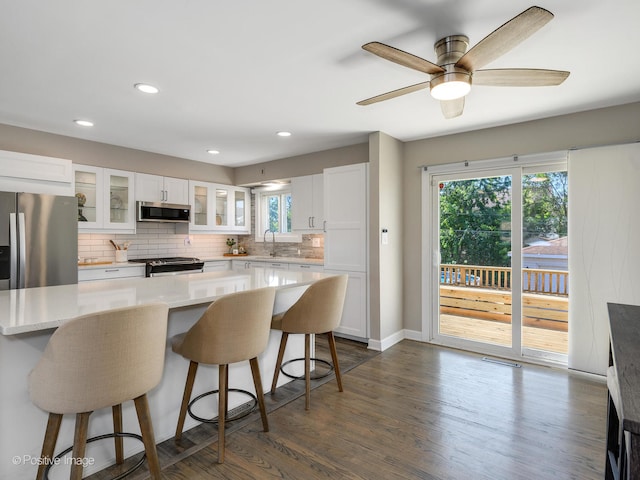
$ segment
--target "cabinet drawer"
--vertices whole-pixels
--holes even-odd
[[[259,267],[276,269],[281,270],[285,270],[289,269],[289,265],[287,263],[281,262],[260,262],[260,264],[252,265]]]
[[[145,268],[144,264],[139,266],[131,267],[118,267],[116,266],[97,269],[81,269],[78,273],[78,282],[115,279],[137,277],[145,277]]]
[[[325,271],[323,265],[311,264],[298,264],[293,263],[289,264],[289,269],[292,270],[313,271],[316,272],[321,272]]]

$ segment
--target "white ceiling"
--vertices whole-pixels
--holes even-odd
[[[520,88],[474,87],[468,96],[463,117],[444,120],[438,103],[424,90],[366,107],[355,105],[359,100],[429,79],[427,75],[390,63],[360,49],[365,42],[380,41],[435,62],[433,43],[448,34],[467,34],[472,45],[532,4],[530,0],[255,0],[223,1],[213,0],[0,0],[0,119],[2,123],[227,166],[240,166],[363,142],[371,131],[382,131],[401,140],[407,141],[631,102],[640,101],[640,2],[636,0],[544,0],[536,4],[553,12],[556,17],[533,36],[485,68],[522,67],[570,70],[572,75],[559,87]],[[161,89],[156,96],[142,95],[132,87],[137,82],[152,83]],[[79,117],[95,122],[94,128],[81,128],[71,122]],[[292,130],[294,136],[282,139],[274,134],[281,130]],[[205,153],[210,147],[222,152],[215,157]]]

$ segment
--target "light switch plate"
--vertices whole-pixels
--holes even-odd
[[[315,237],[313,238],[312,239],[312,247],[319,247],[321,246],[320,242],[320,238]]]

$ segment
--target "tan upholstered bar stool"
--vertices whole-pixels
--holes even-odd
[[[270,325],[275,296],[275,288],[269,287],[226,295],[213,302],[190,330],[172,338],[172,350],[190,361],[183,397],[176,430],[176,441],[181,438],[187,412],[199,421],[207,421],[191,414],[190,407],[192,403],[209,394],[218,392],[218,463],[224,463],[225,443],[225,423],[227,412],[228,390],[228,365],[249,359],[256,393],[256,400],[260,409],[264,431],[269,431],[259,367],[257,356],[266,349],[270,332]],[[219,366],[219,379],[218,390],[197,397],[190,402],[191,395],[199,363]]]
[[[339,326],[341,320],[346,292],[348,276],[344,274],[321,279],[309,286],[295,304],[290,307],[286,312],[273,316],[270,328],[282,331],[281,341],[271,388],[271,393],[275,392],[287,341],[289,334],[305,334],[305,403],[307,411],[310,407],[310,346],[310,334],[327,334],[332,359],[339,391],[343,390],[333,330]]]
[[[168,313],[168,305],[161,303],[147,305],[122,308],[76,318],[60,326],[52,335],[41,358],[29,375],[29,393],[34,404],[49,413],[41,458],[52,459],[62,419],[64,414],[76,414],[75,434],[72,450],[73,459],[83,459],[87,441],[87,435],[90,413],[101,408],[112,407],[115,434],[98,437],[115,437],[117,463],[124,462],[122,436],[137,436],[122,432],[122,402],[134,400],[151,478],[160,479],[160,469],[146,393],[159,384],[163,373]],[[71,463],[71,480],[82,479],[83,462],[76,460]],[[39,467],[36,479],[41,480],[48,474],[48,466],[54,462],[44,462]]]

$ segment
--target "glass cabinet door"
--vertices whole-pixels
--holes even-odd
[[[102,225],[102,199],[102,177],[103,169],[98,167],[74,165],[74,183],[75,193],[78,203],[78,225],[79,229],[85,229],[100,228]]]
[[[112,170],[105,170],[105,194],[108,198],[106,203],[108,213],[105,219],[105,223],[112,228],[135,228],[135,204],[132,190],[133,180],[133,173],[129,172]]]
[[[229,226],[228,217],[228,190],[224,189],[216,188],[215,192],[216,196],[216,226]]]
[[[243,190],[236,190],[234,193],[234,227],[246,227],[247,193]]]
[[[208,194],[209,190],[206,186],[196,185],[193,191],[194,198],[193,211],[193,226],[207,227],[209,222],[208,207]]]

